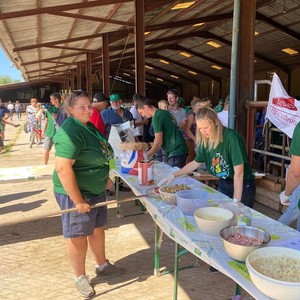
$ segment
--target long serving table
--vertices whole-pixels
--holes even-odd
[[[142,186],[138,184],[138,177],[133,175],[121,173],[120,163],[117,160],[114,172],[115,176],[119,177],[128,184],[137,197],[140,195],[150,194],[146,198],[145,196],[138,198],[142,203],[150,214],[154,221],[156,226],[155,235],[155,248],[154,271],[156,275],[160,273],[159,262],[159,236],[162,231],[175,242],[174,284],[173,300],[177,299],[178,273],[178,257],[186,250],[232,279],[237,283],[237,287],[241,286],[245,290],[256,299],[262,300],[270,298],[261,293],[253,284],[250,278],[245,264],[234,260],[226,254],[221,238],[217,236],[208,235],[200,231],[195,221],[193,216],[185,216],[177,206],[171,205],[154,196],[149,191],[153,190],[154,186]],[[274,220],[252,209],[252,225],[265,230],[271,235],[272,239],[269,246],[283,246],[300,249],[300,233],[297,231]],[[216,206],[221,202],[231,201],[228,197],[206,185],[188,176],[185,176],[180,178],[176,178],[174,183],[182,183],[190,185],[194,189],[201,189],[210,194],[210,205]],[[173,172],[178,168],[173,168],[163,163],[155,162],[154,169],[155,184]]]

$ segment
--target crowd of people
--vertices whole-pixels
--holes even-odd
[[[190,108],[183,107],[184,101],[176,89],[169,89],[165,98],[157,102],[138,94],[133,95],[131,109],[126,109],[120,95],[115,93],[107,97],[101,92],[96,93],[92,99],[81,89],[63,97],[58,93],[49,94],[50,107],[45,108],[33,97],[26,109],[25,129],[29,134],[29,147],[43,142],[45,153],[44,164],[48,163],[51,147],[55,146],[55,169],[53,175],[54,192],[57,203],[61,209],[75,208],[76,212],[62,215],[63,236],[67,239],[67,252],[76,277],[75,284],[78,291],[83,297],[91,297],[96,293],[86,274],[85,263],[88,247],[90,247],[95,260],[95,272],[97,276],[117,276],[123,274],[124,269],[111,264],[105,255],[105,234],[104,227],[107,221],[107,209],[105,205],[93,208],[106,201],[106,197],[112,195],[112,182],[109,177],[109,170],[115,153],[108,142],[112,126],[131,121],[134,125],[133,133],[135,141],[149,143],[149,148],[145,154],[147,159],[163,156],[162,161],[171,166],[180,168],[159,182],[158,186],[171,183],[174,178],[193,172],[203,165],[212,174],[218,178],[218,190],[238,203],[253,207],[256,191],[255,180],[252,169],[249,165],[243,138],[233,129],[228,128],[229,95],[226,99],[221,99],[216,107],[212,108],[212,101],[208,98],[193,97]],[[299,161],[300,155],[296,145],[297,137],[291,147],[292,161],[285,190],[280,196],[281,202],[287,204],[292,203],[290,211],[298,205],[291,195],[300,182]],[[0,118],[7,124],[15,125],[12,121],[13,117],[7,106],[7,111],[0,106]],[[122,192],[131,190],[121,184],[119,188]],[[294,130],[297,134],[300,125]]]

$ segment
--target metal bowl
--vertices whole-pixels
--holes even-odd
[[[220,231],[220,235],[223,241],[224,246],[227,253],[230,257],[236,260],[244,262],[249,254],[253,251],[268,244],[271,239],[270,235],[266,232],[260,229],[254,227],[248,226],[231,226],[224,228]],[[249,246],[239,245],[228,241],[228,238],[234,236],[237,232],[245,236],[252,238],[256,238],[263,241],[263,245],[251,245]]]

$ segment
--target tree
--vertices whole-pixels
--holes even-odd
[[[0,76],[0,85],[3,85],[11,83],[16,83],[21,81],[19,80],[14,80],[9,76]]]

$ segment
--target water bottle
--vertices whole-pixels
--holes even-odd
[[[237,225],[242,226],[251,226],[252,216],[251,211],[249,207],[247,207],[241,203],[239,205],[239,210],[237,214]]]

